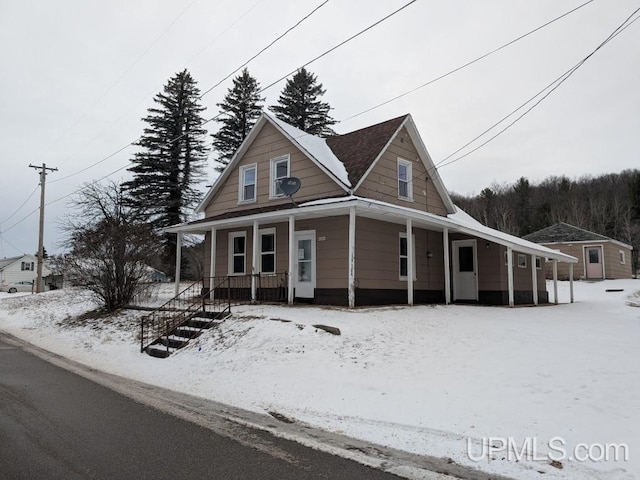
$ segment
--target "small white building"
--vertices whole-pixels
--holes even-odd
[[[0,259],[0,283],[10,283],[22,281],[34,281],[36,277],[37,261],[37,256],[26,254],[21,256]],[[47,276],[52,272],[43,264],[43,277]]]

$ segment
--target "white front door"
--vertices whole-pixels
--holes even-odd
[[[477,270],[476,239],[472,240],[461,240],[452,242],[452,250],[453,256],[452,260],[453,272],[453,280],[454,300],[478,301]]]
[[[294,287],[295,289],[295,297],[302,298],[314,298],[314,293],[316,282],[316,260],[315,231],[302,231],[295,234],[295,244],[296,248],[295,252],[297,265],[296,266]]]
[[[586,273],[587,279],[603,279],[604,277],[603,273],[602,250],[602,246],[584,246],[585,251]]]

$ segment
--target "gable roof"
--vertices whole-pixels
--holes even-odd
[[[276,118],[270,114],[264,111],[225,168],[194,212],[202,213],[216,193],[222,186],[235,166],[242,157],[263,127],[267,122],[271,124],[290,141],[305,155],[344,190],[348,193],[351,186],[345,166],[335,155],[328,146],[325,139],[307,133]]]
[[[562,222],[556,224],[526,235],[522,238],[537,243],[548,243],[588,241],[592,240],[603,241],[613,240],[611,238]]]
[[[326,139],[327,144],[336,155],[343,163],[347,171],[351,185],[356,185],[392,139],[408,115],[404,115],[399,117],[345,134],[332,136]]]
[[[404,126],[405,127],[431,180],[449,213],[455,213],[456,209],[422,140],[410,114],[408,114],[345,134],[321,138],[303,131],[279,119],[267,112],[263,112],[250,132],[205,197],[194,212],[201,214],[229,176],[234,167],[242,157],[264,125],[269,122],[304,154],[332,179],[348,194],[354,193]]]
[[[0,259],[0,270],[2,270],[8,266],[26,257],[35,258],[33,255],[24,254],[19,256]]]

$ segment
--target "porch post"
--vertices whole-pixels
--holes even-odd
[[[445,304],[451,304],[451,292],[450,269],[449,239],[449,231],[446,227],[443,230],[444,270],[445,296]]]
[[[513,252],[512,247],[508,246],[507,249],[507,257],[508,291],[508,298],[509,306],[512,307],[514,306],[514,288],[513,265]]]
[[[355,244],[356,222],[356,216],[355,205],[349,208],[349,225],[348,248],[348,255],[349,259],[348,268],[348,302],[349,308],[354,308],[355,304]]]
[[[538,297],[537,276],[536,259],[536,255],[532,255],[531,258],[532,277],[533,289],[533,301],[534,305],[538,306]]]
[[[216,250],[217,246],[216,241],[217,232],[216,227],[211,227],[211,232],[210,251],[211,249],[210,258],[209,293],[210,300],[214,299],[215,280],[216,258]]]
[[[254,220],[253,223],[252,266],[251,285],[251,299],[252,303],[256,302],[257,296],[257,277],[259,270],[259,266],[258,262],[259,250],[258,251],[259,244],[259,225],[258,220]]]
[[[574,282],[573,273],[573,263],[570,263],[569,266],[570,289],[570,303],[574,303],[574,285],[573,280]]]
[[[293,215],[289,215],[289,242],[288,278],[288,304],[292,305],[294,301],[294,285],[295,251],[294,247],[295,239],[295,220]]]
[[[181,255],[182,241],[183,235],[180,231],[178,234],[177,232],[176,251],[175,274],[175,295],[177,296],[179,293],[180,276],[181,264]]]
[[[557,306],[558,302],[558,295],[557,274],[557,260],[553,259],[553,272],[554,292],[554,302]]]
[[[406,223],[407,247],[407,295],[408,293],[407,301],[408,305],[413,305],[414,301],[414,285],[413,281],[414,277],[413,264],[414,260],[413,249],[412,226],[412,222],[411,218],[407,218]]]

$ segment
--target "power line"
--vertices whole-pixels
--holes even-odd
[[[600,49],[625,30],[640,18],[630,19],[640,11],[640,6],[601,43],[590,53],[584,58],[549,84],[536,94],[517,108],[460,148],[438,162],[435,166],[441,168],[461,160],[490,142],[499,136],[516,123],[548,97]],[[544,95],[504,128],[484,142],[470,151],[452,160],[446,161],[493,129],[540,96]]]
[[[509,46],[548,26],[593,2],[595,0],[588,0],[588,1],[526,33],[506,43],[501,46],[482,55],[446,73],[432,79],[414,88],[381,103],[339,121],[336,123],[343,123],[364,114],[397,100],[449,76],[472,65]]]
[[[125,70],[103,93],[100,97],[91,104],[54,142],[41,153],[37,156],[41,157],[48,152],[57,144],[101,101],[108,95],[111,91],[141,60],[178,21],[197,0],[192,0],[170,24],[165,28],[161,34],[154,39],[151,43]]]
[[[330,1],[326,0],[316,7],[309,13],[301,19],[299,21],[276,38],[265,47],[255,54],[240,66],[226,76],[204,92],[199,97],[200,100],[207,94],[231,77],[234,74],[243,68],[267,50],[293,30]]]
[[[0,224],[1,226],[4,222],[5,223],[16,215],[32,197],[38,189],[39,185],[37,185],[34,189],[28,196],[24,201],[10,216],[3,220]]]

